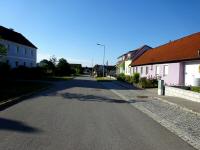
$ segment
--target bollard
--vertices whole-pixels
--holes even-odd
[[[164,91],[165,93],[164,88],[164,80],[158,80],[158,95],[164,95]]]

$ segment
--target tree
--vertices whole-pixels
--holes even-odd
[[[70,66],[66,59],[62,58],[61,59],[60,58],[56,67],[56,75],[61,76],[67,76],[71,74],[71,71]]]
[[[55,66],[56,66],[57,60],[57,59],[54,54],[53,56],[51,56],[49,61],[53,63],[54,65]]]
[[[4,60],[6,55],[7,55],[7,49],[4,45],[0,44],[0,61],[3,61],[1,62],[6,61]]]
[[[43,68],[46,73],[49,74],[54,75],[55,73],[55,66],[52,61],[46,60],[48,59],[44,59],[39,62],[39,67]]]

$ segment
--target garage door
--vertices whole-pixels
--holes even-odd
[[[185,65],[185,85],[191,85],[195,84],[193,83],[195,78],[200,78],[200,67],[199,69],[200,65],[200,64],[189,64]]]

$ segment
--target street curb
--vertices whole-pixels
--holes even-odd
[[[165,98],[155,97],[157,96],[153,97],[151,97],[157,100],[159,100],[172,105],[176,106],[178,108],[186,111],[194,114],[200,116],[200,113],[193,111],[193,110],[183,106],[177,104],[172,102],[168,102],[170,101],[163,99]],[[113,82],[113,83],[125,88],[130,88],[125,86],[119,82]],[[146,89],[139,88],[138,89],[146,91],[144,90]],[[135,87],[131,87],[132,85],[129,86],[133,89]]]
[[[199,143],[192,140],[188,137],[187,137],[185,133],[183,132],[178,128],[171,123],[159,117],[159,116],[152,112],[148,110],[144,107],[138,106],[139,105],[129,104],[133,107],[142,112],[151,118],[162,126],[164,127],[171,132],[176,135],[184,141],[190,145],[194,148],[198,150],[200,150],[200,145]],[[121,94],[114,90],[109,90],[111,91],[124,100],[129,102],[129,98],[128,98],[125,96]],[[181,106],[180,106],[176,104],[172,103],[172,104],[177,106],[181,108],[182,110]],[[167,100],[162,100],[158,99],[161,101],[165,102]],[[168,101],[167,103],[169,103]]]
[[[45,90],[49,89],[52,85],[48,85],[50,86],[45,87],[29,93],[25,94],[22,95],[15,98],[10,99],[4,102],[0,103],[0,111],[2,111],[8,108],[9,107],[14,105],[15,104],[16,104],[21,101],[25,100],[25,99],[30,97],[36,94]]]

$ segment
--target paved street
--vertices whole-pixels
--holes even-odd
[[[50,89],[0,112],[0,150],[72,150],[192,150],[193,148],[181,139],[141,112],[115,94],[111,90],[104,88],[101,84],[86,76],[82,77],[79,77],[73,80],[60,82]],[[115,87],[110,87],[113,91]]]

